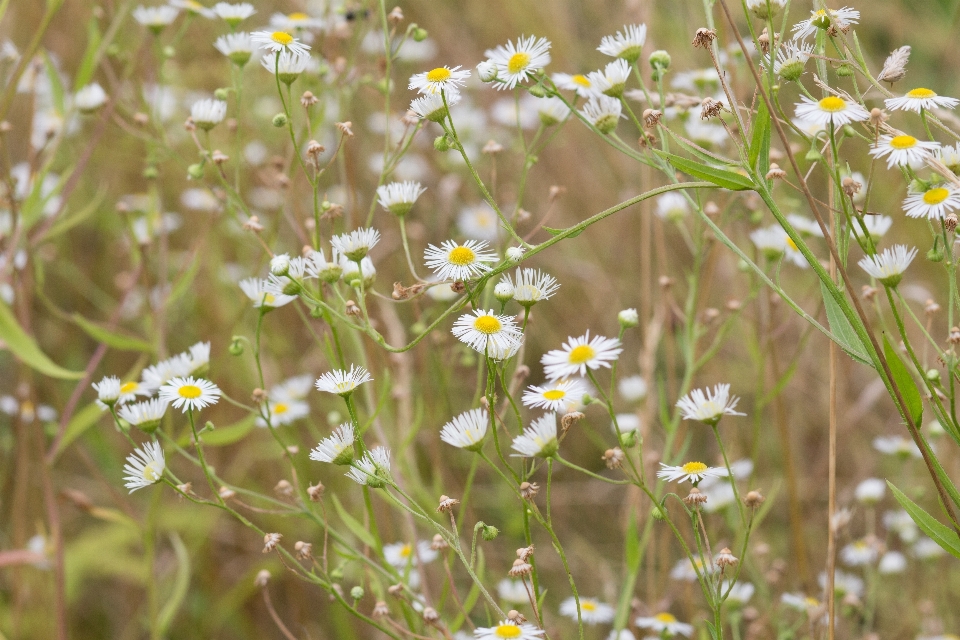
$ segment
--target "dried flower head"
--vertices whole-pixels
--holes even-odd
[[[283,536],[279,533],[267,533],[264,537],[264,544],[263,553],[268,553],[272,551],[276,548]]]
[[[687,496],[683,498],[683,502],[692,509],[696,509],[698,508],[707,502],[708,497],[697,488],[693,486]]]
[[[608,469],[617,469],[621,467],[625,457],[623,450],[617,447],[611,449],[607,449],[604,453],[602,457]]]
[[[716,39],[717,35],[715,30],[704,28],[699,28],[696,32],[692,44],[696,48],[710,48],[712,42]]]
[[[312,543],[308,543],[303,541],[297,541],[294,546],[296,553],[297,558],[303,560],[310,559],[312,556]]]
[[[436,551],[440,551],[449,548],[449,545],[443,537],[439,534],[435,534],[430,545],[432,550]]]
[[[729,548],[723,548],[715,559],[715,565],[721,569],[723,569],[727,567],[736,565],[739,560],[734,556]]]
[[[535,549],[534,545],[530,545],[530,546],[518,549],[517,548],[516,554],[520,560],[525,561],[534,555],[534,551]]]
[[[906,66],[910,56],[911,50],[911,46],[902,46],[890,53],[877,77],[878,81],[890,83],[891,85],[905,77],[906,73]]]
[[[270,571],[266,570],[262,570],[257,573],[255,580],[255,586],[262,588],[266,587],[271,577]]]
[[[528,564],[524,560],[518,559],[514,561],[512,568],[508,571],[508,575],[515,578],[524,577],[531,574],[533,569],[532,565]]]
[[[457,499],[451,498],[445,495],[441,495],[439,500],[439,504],[437,508],[437,512],[447,512],[453,509],[457,505],[461,502]]]
[[[758,491],[755,490],[748,492],[744,499],[745,506],[752,508],[756,508],[763,504],[765,500],[764,496]]]
[[[526,500],[531,500],[536,497],[539,491],[539,484],[534,482],[533,483],[524,481],[520,485],[519,490],[522,498]]]

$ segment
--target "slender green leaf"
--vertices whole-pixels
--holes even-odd
[[[66,91],[61,78],[49,54],[43,51],[43,59],[45,66],[46,74],[50,82],[51,93],[54,106],[58,114],[64,114],[66,101],[65,102]]]
[[[671,154],[655,150],[658,155],[666,158],[677,170],[704,181],[710,182],[722,188],[736,191],[749,190],[757,188],[749,177],[734,172],[705,165],[700,162],[684,158]]]
[[[542,228],[552,235],[555,236],[559,235],[567,231],[567,229],[553,228],[544,226]],[[581,231],[571,234],[568,238],[573,238],[578,236],[582,233],[582,229]]]
[[[94,401],[74,414],[67,426],[55,455],[59,455],[70,444],[98,422],[104,411]]]
[[[375,540],[370,532],[358,521],[349,514],[342,505],[335,493],[332,498],[335,508],[339,516],[344,523],[357,538],[367,546],[372,548],[376,548]]]
[[[96,18],[91,18],[87,27],[87,47],[76,74],[74,81],[74,89],[77,90],[87,85],[93,77],[97,60],[97,55],[102,39]]]
[[[0,301],[0,341],[20,360],[37,371],[52,378],[72,380],[80,379],[84,374],[80,372],[71,371],[56,364],[41,350],[33,339],[20,326],[9,307],[4,303]]]
[[[925,533],[946,551],[960,559],[960,539],[956,531],[938,521],[891,483],[886,481],[899,504],[904,508],[913,520],[920,528]]]
[[[915,381],[890,343],[885,333],[883,339],[883,350],[895,383],[899,389],[907,406],[906,408],[915,425],[919,427],[922,423],[923,408],[921,395]]]
[[[855,360],[873,368],[869,353],[848,319],[843,313],[839,305],[821,281],[821,291],[827,317],[833,340],[840,346],[842,350]]]
[[[191,570],[191,564],[188,551],[177,533],[170,533],[170,540],[177,559],[177,568],[172,592],[168,600],[159,612],[156,623],[156,628],[159,637],[165,637],[169,628],[185,599],[189,589]]]
[[[76,312],[71,317],[76,324],[95,340],[115,349],[127,351],[142,351],[151,354],[154,350],[154,345],[147,341],[139,338],[126,336],[104,328],[84,318]]]
[[[764,101],[760,101],[753,124],[752,136],[749,151],[750,166],[756,169],[759,175],[765,175],[769,169],[769,155],[771,136],[771,118]]]
[[[191,288],[193,281],[199,270],[200,262],[200,254],[198,251],[194,256],[190,264],[184,272],[180,279],[172,287],[168,302],[170,304],[177,300]]]
[[[223,427],[219,427],[211,431],[206,431],[202,436],[203,445],[216,446],[225,446],[239,441],[249,434],[254,428],[256,419],[252,414],[233,424]]]
[[[720,155],[698,147],[686,141],[668,129],[668,131],[675,142],[683,149],[692,155],[706,163],[711,164],[718,164],[730,166],[735,166],[737,163]]]

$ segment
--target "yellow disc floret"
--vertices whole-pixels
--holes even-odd
[[[526,69],[530,62],[530,55],[523,52],[519,52],[512,55],[508,61],[507,66],[508,72],[512,74],[516,74]]]
[[[924,193],[923,198],[924,203],[928,205],[936,205],[941,203],[949,197],[950,193],[946,188],[939,187],[928,190]]]
[[[547,400],[553,401],[562,399],[566,396],[566,392],[562,390],[558,389],[554,389],[543,392],[543,397]]]
[[[473,250],[465,246],[458,246],[449,253],[448,259],[450,263],[459,266],[465,266],[473,263],[476,259],[476,255]]]
[[[836,96],[828,96],[819,101],[819,107],[824,111],[831,113],[836,113],[844,110],[847,108],[847,104],[845,100]]]
[[[688,474],[697,474],[702,473],[708,469],[707,465],[701,462],[688,462],[681,467],[683,471]]]
[[[925,88],[915,88],[908,92],[905,96],[909,98],[924,99],[933,98],[938,95],[933,91]]]
[[[273,41],[283,46],[288,46],[294,42],[294,36],[282,31],[272,32],[271,37]]]
[[[568,359],[571,364],[582,364],[589,361],[595,357],[596,353],[592,347],[588,345],[580,345],[570,351]]]
[[[202,394],[202,390],[198,386],[194,385],[181,385],[178,390],[178,394],[182,397],[188,399],[194,399],[200,397]]]
[[[474,322],[474,328],[478,331],[485,334],[493,334],[499,332],[502,327],[501,322],[494,316],[488,315],[484,315],[477,318]]]
[[[892,138],[890,141],[890,146],[894,149],[900,150],[912,148],[917,144],[917,139],[909,135],[900,135]]]
[[[432,69],[426,75],[427,81],[437,83],[446,81],[450,79],[452,75],[450,70],[443,67]]]

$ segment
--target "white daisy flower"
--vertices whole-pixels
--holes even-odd
[[[462,209],[458,216],[457,225],[464,236],[471,239],[489,242],[495,242],[498,238],[500,227],[498,216],[492,207],[485,202]]]
[[[560,286],[556,279],[546,273],[530,268],[517,268],[514,279],[508,274],[500,281],[511,285],[513,292],[513,299],[525,307],[530,307],[540,301],[549,299]]]
[[[960,194],[953,185],[943,184],[931,188],[923,192],[912,192],[903,200],[903,208],[908,217],[917,218],[924,217],[929,219],[938,218],[944,218],[947,213],[960,208]]]
[[[588,74],[588,78],[592,87],[598,92],[611,97],[618,98],[622,95],[627,81],[630,74],[630,65],[625,59],[619,58],[606,65],[603,71],[593,71]]]
[[[192,377],[178,377],[174,378],[160,388],[159,393],[160,399],[171,402],[175,408],[181,408],[184,413],[190,410],[198,410],[217,403],[221,394],[220,388],[209,380],[196,378]]]
[[[408,566],[416,566],[419,561],[425,564],[433,561],[438,557],[438,553],[431,548],[430,542],[422,540],[417,543],[415,552],[412,544],[400,542],[388,544],[383,546],[383,550],[384,560],[392,566],[398,569],[402,569]]]
[[[341,370],[333,370],[322,375],[316,380],[315,385],[319,391],[335,394],[345,397],[351,394],[359,385],[373,381],[373,379],[365,368],[352,365],[349,371]]]
[[[806,596],[801,593],[785,593],[781,595],[781,602],[786,605],[798,611],[805,612],[812,612],[818,610],[822,606],[821,602],[814,598]]]
[[[349,471],[345,475],[359,484],[368,486],[372,488],[382,488],[390,477],[391,466],[389,449],[379,445],[365,454],[359,461],[355,462]]]
[[[874,448],[881,453],[889,455],[896,455],[902,458],[912,457],[917,458],[923,457],[921,451],[913,440],[902,436],[877,436],[872,442]]]
[[[901,280],[904,272],[916,256],[918,252],[917,248],[909,249],[904,245],[898,245],[885,249],[880,254],[864,257],[857,264],[872,277],[878,280],[886,286],[893,287],[897,286]]]
[[[453,446],[473,451],[477,451],[482,447],[483,441],[489,425],[489,415],[486,410],[479,408],[462,413],[443,426],[440,435],[441,440]]]
[[[879,573],[886,575],[903,573],[907,566],[907,559],[902,553],[895,551],[888,551],[881,557],[877,568]]]
[[[960,142],[956,145],[948,146],[942,146],[935,151],[935,157],[955,173],[960,173]]]
[[[788,42],[781,48],[777,52],[776,58],[773,64],[773,70],[776,75],[781,76],[786,80],[795,81],[804,73],[805,66],[813,51],[813,44],[801,41],[793,40]]]
[[[728,581],[724,581],[722,588],[722,593],[728,593],[726,602],[732,605],[741,606],[747,604],[755,592],[755,588],[753,584],[748,582],[737,582],[731,586]]]
[[[331,244],[334,250],[339,254],[352,261],[358,261],[368,254],[371,249],[380,241],[380,234],[376,229],[370,228],[360,228],[347,233],[334,236],[331,239]]]
[[[768,260],[775,261],[784,257],[797,266],[803,268],[808,266],[806,260],[795,243],[779,225],[773,225],[769,227],[755,230],[750,235],[750,239]]]
[[[878,558],[878,551],[876,546],[866,539],[861,539],[844,546],[840,551],[840,558],[843,563],[849,566],[861,566],[871,564]]]
[[[619,120],[622,116],[621,106],[621,102],[615,98],[604,95],[593,95],[587,102],[579,112],[585,119],[604,135],[611,133],[615,130]]]
[[[586,98],[596,94],[596,90],[588,76],[583,74],[575,74],[557,73],[552,76],[552,79],[557,88],[564,90],[574,90],[579,97]]]
[[[123,470],[127,475],[123,478],[130,493],[161,481],[165,468],[165,460],[162,448],[156,440],[144,444],[126,458],[127,462],[124,466]]]
[[[536,420],[512,441],[511,448],[519,453],[510,455],[518,457],[550,457],[556,454],[558,447],[556,413],[547,413]]]
[[[536,110],[541,122],[545,126],[553,126],[567,119],[571,111],[567,105],[560,99],[555,97],[536,99],[534,103]]]
[[[537,640],[543,637],[544,631],[529,623],[517,624],[510,620],[504,620],[494,627],[479,627],[474,630],[474,637],[479,640]]]
[[[468,240],[461,244],[449,240],[441,243],[440,247],[430,244],[424,253],[424,262],[437,276],[441,280],[466,281],[480,276],[491,269],[488,263],[495,263],[497,259],[497,254],[486,251],[487,243],[482,241]]]
[[[832,122],[836,128],[853,122],[869,120],[869,113],[860,105],[838,96],[828,96],[817,101],[801,94],[801,102],[796,104],[795,111],[796,117],[805,121],[826,126]]]
[[[659,195],[656,199],[656,214],[663,219],[672,222],[676,222],[688,216],[691,210],[689,202],[682,194],[672,191]]]
[[[183,354],[189,361],[190,371],[191,374],[197,374],[201,372],[205,372],[209,369],[209,365],[211,344],[209,341],[204,342],[202,341],[191,346],[188,351]]]
[[[540,408],[550,412],[566,413],[580,404],[588,389],[587,385],[581,379],[567,379],[550,382],[543,386],[529,385],[522,397],[522,402],[525,406],[533,408]]]
[[[569,597],[560,604],[559,611],[560,614],[576,621],[581,618],[583,623],[591,625],[602,624],[606,624],[612,622],[615,612],[614,608],[608,604],[601,602],[595,598],[580,598],[580,613],[578,617],[577,601],[574,597]]]
[[[734,415],[743,416],[747,414],[734,411],[740,398],[729,394],[730,384],[718,384],[712,389],[695,389],[679,400],[676,405],[680,410],[683,419],[700,421],[712,426],[717,424],[724,415]]]
[[[445,66],[435,68],[429,71],[416,74],[410,78],[408,89],[417,91],[422,94],[439,94],[443,91],[446,95],[457,94],[470,74],[470,70],[461,70],[461,65],[452,68]]]
[[[939,142],[921,141],[912,136],[905,134],[894,136],[884,134],[880,137],[875,145],[871,146],[870,153],[875,158],[887,157],[887,165],[889,169],[897,165],[919,168],[940,146]]]
[[[763,21],[776,16],[785,7],[787,0],[746,0],[747,8]]]
[[[118,416],[132,426],[136,427],[149,434],[155,432],[168,408],[169,403],[166,399],[154,398],[143,402],[121,406],[118,410]]]
[[[140,5],[133,10],[132,14],[135,20],[140,24],[148,28],[156,34],[163,30],[163,28],[171,24],[176,18],[179,12],[177,8],[167,5],[163,5],[147,7]]]
[[[426,190],[418,181],[405,181],[403,182],[393,182],[377,188],[378,203],[385,209],[398,216],[407,215],[417,200]]]
[[[597,50],[608,56],[621,58],[630,63],[635,63],[640,57],[645,40],[647,28],[645,24],[636,24],[634,25],[625,25],[622,32],[618,31],[614,36],[604,36]]]
[[[521,344],[522,340],[522,334],[515,321],[514,316],[497,315],[493,309],[487,311],[481,309],[462,315],[454,324],[452,331],[453,335],[480,353],[493,356],[490,352],[495,351],[499,354]]]
[[[876,504],[882,500],[885,495],[887,486],[885,481],[878,478],[868,478],[859,483],[855,489],[855,496],[856,500],[864,504],[871,505]]]
[[[139,381],[127,381],[120,384],[120,395],[118,400],[118,404],[124,404],[135,400],[137,396],[150,396],[153,391]]]
[[[356,431],[351,423],[343,423],[329,436],[321,440],[308,456],[312,460],[340,465],[348,465],[353,461],[354,453],[353,447],[356,437]]]
[[[616,435],[617,429],[623,435],[639,432],[642,426],[642,421],[639,415],[635,413],[619,413],[615,415],[616,421],[611,420],[611,429]]]
[[[322,250],[315,250],[310,252],[305,265],[307,276],[314,278],[318,278],[323,281],[331,284],[338,281],[342,275],[343,271],[336,251],[332,251],[331,256],[331,260],[328,262]]]
[[[611,368],[610,362],[615,360],[622,351],[621,344],[618,339],[595,336],[591,339],[589,330],[585,335],[575,338],[570,337],[561,349],[550,351],[542,356],[541,361],[548,379],[555,380],[576,375],[585,376],[588,368],[594,370],[603,367]]]
[[[236,27],[239,23],[253,15],[256,11],[252,4],[244,2],[235,4],[224,2],[218,2],[213,7],[213,12],[232,27]]]
[[[663,612],[650,617],[639,617],[635,620],[635,624],[642,629],[649,629],[663,637],[671,637],[677,635],[682,635],[690,637],[694,629],[692,625],[680,622],[670,613]]]
[[[446,119],[448,112],[448,108],[460,102],[461,96],[456,93],[450,93],[446,95],[446,104],[444,101],[444,97],[439,94],[427,94],[418,98],[413,100],[410,105],[410,110],[414,112],[419,118],[439,123]]]
[[[698,570],[702,576],[705,573],[713,573],[716,569],[715,565],[711,562],[705,564],[698,558],[692,561],[688,558],[682,558],[675,563],[671,570],[669,575],[671,579],[681,581],[694,582],[698,580]]]
[[[832,26],[845,33],[851,25],[859,23],[860,12],[848,7],[835,10],[827,9],[821,9],[813,11],[808,19],[794,25],[792,29],[794,39],[803,39],[821,29],[827,29]]]
[[[105,104],[107,100],[107,95],[103,88],[95,82],[85,86],[75,93],[73,102],[75,107],[82,112],[87,113],[95,111]]]
[[[270,417],[270,424],[274,427],[288,425],[309,415],[309,407],[308,403],[301,401],[277,401],[268,399],[265,404],[266,411]],[[267,422],[263,417],[258,417],[257,422],[258,426],[264,427],[268,426]]]
[[[503,344],[489,344],[485,355],[492,360],[497,361],[504,361],[509,359],[518,353],[523,343],[523,336],[521,335],[519,339],[511,342],[507,342]]]
[[[294,12],[289,14],[275,13],[270,17],[270,26],[283,31],[293,31],[300,30],[321,29],[325,26],[322,19],[312,17],[306,13],[300,12]]]
[[[275,52],[288,51],[297,56],[309,56],[310,46],[301,42],[290,34],[285,31],[258,31],[251,34],[251,39],[253,43],[259,45],[259,48]]]
[[[287,51],[281,51],[268,54],[262,57],[260,61],[262,66],[272,74],[276,74],[283,83],[288,85],[295,81],[307,68],[311,61],[310,55],[297,55]]]
[[[862,597],[864,593],[864,581],[860,577],[837,570],[834,580],[834,593],[841,598],[846,595],[852,594],[858,597]],[[827,580],[825,573],[821,573],[818,578],[818,582],[821,588],[825,589]]]
[[[269,286],[269,281],[256,278],[247,278],[238,283],[243,292],[254,304],[254,308],[262,308],[269,309],[281,307],[297,299],[297,297],[274,292]]]
[[[303,400],[308,396],[310,391],[313,387],[313,377],[307,374],[287,379],[273,387],[269,392],[270,399],[279,402],[288,402],[292,401]]]
[[[622,629],[618,631],[616,630],[611,630],[607,636],[607,640],[637,640],[633,632],[628,629]]]
[[[725,470],[709,467],[705,464],[701,462],[688,462],[680,466],[670,466],[661,462],[660,464],[661,468],[657,473],[657,477],[665,480],[668,482],[678,481],[682,483],[689,480],[695,486],[703,479],[709,477],[726,477]]]
[[[115,376],[106,376],[98,383],[93,383],[92,386],[98,393],[98,402],[102,403],[105,407],[113,406],[119,400],[121,393],[121,382],[119,378]]]
[[[359,289],[361,285],[361,272],[362,274],[362,284],[364,288],[369,289],[375,281],[377,273],[375,266],[368,255],[361,260],[359,265],[354,261],[349,259],[344,256],[340,256],[340,268],[342,273],[342,277],[345,283],[354,288]]]
[[[227,110],[227,102],[214,99],[204,99],[194,103],[191,108],[191,118],[195,124],[203,130],[208,131],[221,122],[225,118]]]
[[[496,74],[495,86],[499,89],[512,89],[530,78],[550,62],[550,52],[551,44],[547,39],[531,36],[520,38],[516,43],[510,42],[493,50],[487,50],[485,54],[496,69]]]
[[[178,354],[160,362],[145,368],[141,374],[142,385],[148,393],[158,390],[164,384],[176,377],[183,377],[188,376],[191,372],[191,363],[189,357],[185,354]]]
[[[209,19],[216,17],[216,14],[210,9],[196,0],[168,0],[171,6],[184,10],[191,14],[200,16]]]
[[[823,237],[823,234],[818,223],[813,219],[797,214],[787,214],[787,221],[802,235],[818,237]]]
[[[250,34],[245,32],[238,32],[236,33],[231,33],[220,36],[214,43],[215,48],[239,67],[243,67],[251,58],[254,47]]]
[[[885,100],[885,105],[888,109],[895,110],[909,110],[919,113],[923,110],[930,110],[936,107],[940,107],[949,109],[953,109],[960,103],[959,99],[941,96],[929,89],[923,88],[915,88],[906,93],[904,96],[897,98],[890,98]]]
[[[511,604],[524,604],[529,602],[529,597],[527,589],[522,580],[511,579],[507,578],[500,581],[497,586],[497,592],[500,599]]]
[[[617,384],[618,391],[623,399],[629,402],[637,402],[645,398],[648,392],[647,384],[642,375],[633,375],[621,378]]]

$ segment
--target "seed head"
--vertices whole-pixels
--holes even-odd
[[[955,326],[950,329],[948,338],[948,342],[953,345],[960,344],[960,328]]]
[[[430,607],[426,607],[423,611],[422,616],[425,622],[432,625],[439,621],[440,617],[438,613],[434,608]]]
[[[495,140],[491,139],[484,145],[482,149],[482,153],[490,155],[494,155],[499,153],[503,151],[503,146]]]
[[[944,220],[944,224],[947,231],[952,232],[957,228],[958,224],[958,217],[956,213],[951,212],[946,215]]]
[[[705,28],[699,28],[696,33],[692,43],[695,48],[709,48],[717,36],[716,31]]]
[[[235,491],[225,486],[221,486],[218,492],[221,499],[225,501],[231,499],[237,495]]]
[[[437,510],[439,512],[447,512],[452,510],[454,506],[455,506],[461,503],[458,499],[451,498],[445,495],[441,495],[439,500],[439,504]]]
[[[891,52],[886,60],[881,71],[877,77],[878,81],[886,82],[892,84],[904,78],[906,74],[906,66],[910,56],[911,50],[911,46],[903,46]]]
[[[512,621],[518,625],[521,625],[527,622],[527,620],[523,614],[516,610],[510,610],[507,614],[507,618]]]
[[[532,557],[535,549],[534,544],[524,548],[517,549],[516,554],[520,560],[525,561]]]
[[[695,510],[707,502],[707,496],[695,487],[692,488],[687,496],[683,498],[683,502],[690,508]]]
[[[561,437],[571,427],[577,424],[580,420],[584,418],[584,414],[577,411],[576,411],[565,414],[561,419]]]
[[[533,567],[529,564],[520,559],[515,560],[511,569],[509,570],[508,575],[515,578],[524,577],[531,574]]]
[[[389,615],[389,609],[385,601],[378,600],[375,604],[371,614],[373,618],[380,618],[385,617]]]
[[[940,311],[940,305],[932,299],[928,299],[925,304],[924,310],[927,315],[931,315],[935,314]]]
[[[617,469],[621,467],[625,457],[625,453],[618,447],[607,449],[604,453],[602,457],[608,469]]]
[[[304,108],[308,108],[316,104],[319,100],[313,93],[309,91],[305,91],[302,95],[300,99],[300,103]]]
[[[536,497],[540,487],[539,487],[538,483],[531,483],[526,481],[521,483],[519,488],[522,499],[531,500]]]
[[[713,117],[717,117],[725,109],[724,102],[715,100],[713,98],[707,97],[702,101],[700,119],[705,120]]]
[[[259,388],[255,388],[252,392],[251,397],[252,401],[257,404],[261,404],[267,400],[267,393],[263,389]]]
[[[729,566],[735,565],[739,560],[734,556],[729,548],[723,548],[717,557],[715,563],[719,568],[723,569]]]
[[[779,165],[775,163],[771,163],[769,170],[765,176],[767,180],[782,179],[786,178],[786,173]]]
[[[283,479],[278,482],[274,488],[274,492],[281,497],[291,497],[293,494],[293,487],[289,481]]]
[[[262,570],[257,573],[255,580],[255,586],[262,588],[266,587],[271,577],[270,571],[266,570]]]
[[[317,485],[312,485],[308,486],[307,493],[311,501],[316,502],[321,502],[325,488],[319,481]]]
[[[264,537],[264,544],[263,553],[268,553],[273,551],[277,546],[282,537],[282,534],[276,533],[267,533]]]
[[[647,108],[643,113],[643,117],[644,125],[648,128],[654,128],[659,124],[663,115],[661,111]]]
[[[296,552],[297,558],[303,560],[312,558],[312,543],[309,543],[301,541],[297,541],[294,546]]]
[[[431,543],[431,549],[437,551],[441,551],[449,548],[449,545],[443,537],[439,534],[435,534]]]
[[[888,115],[880,108],[873,108],[870,112],[869,123],[874,127],[878,127],[884,123],[888,119]]]
[[[745,506],[752,508],[756,508],[763,504],[765,500],[764,496],[758,491],[755,490],[748,492],[744,500]]]
[[[229,161],[229,156],[228,156],[219,150],[214,150],[211,156],[212,161],[217,165],[221,165]]]
[[[871,286],[867,285],[863,285],[861,288],[861,294],[864,299],[868,301],[872,301],[876,295],[877,289]]]

